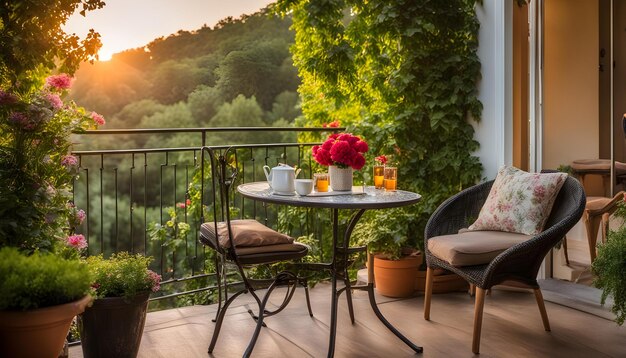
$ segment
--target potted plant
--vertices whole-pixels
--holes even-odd
[[[0,250],[0,346],[4,357],[57,357],[61,351],[72,320],[78,313],[82,312],[91,299],[88,294],[90,283],[86,265],[77,260],[72,259],[68,260],[54,255],[37,253],[28,256],[19,252],[17,248],[5,247]]]
[[[87,308],[78,318],[78,324],[81,340],[84,357],[133,357],[137,355],[144,327],[150,293],[158,291],[160,287],[161,276],[150,270],[148,266],[152,259],[138,254],[132,255],[126,252],[120,252],[106,259],[101,255],[88,257],[86,261],[93,281],[92,286],[95,299],[92,306]]]
[[[406,210],[400,209],[386,209],[388,210],[366,212],[355,230],[354,235],[360,243],[368,246],[368,255],[374,255],[374,273],[376,289],[382,295],[392,297],[408,297],[414,294],[415,290],[416,274],[422,262],[420,251],[410,247],[407,221],[408,215]]]
[[[5,267],[5,273],[0,278],[0,296],[9,297],[13,303],[0,308],[6,316],[2,321],[3,330],[11,331],[2,337],[8,339],[2,349],[5,355],[7,345],[15,346],[15,356],[29,355],[26,350],[34,349],[41,353],[32,356],[58,356],[69,328],[69,321],[80,312],[89,300],[81,284],[88,280],[88,273],[78,262],[80,252],[87,244],[82,235],[73,235],[74,229],[84,218],[84,212],[76,208],[71,201],[71,186],[78,169],[78,159],[70,154],[71,142],[70,137],[73,132],[94,128],[105,120],[95,112],[89,113],[72,103],[63,103],[62,97],[70,87],[72,79],[67,75],[61,74],[42,79],[33,76],[11,85],[4,83],[0,87],[0,248],[13,247],[4,252],[9,262],[20,263]],[[57,330],[55,343],[33,345],[29,328],[14,329],[9,325],[31,323],[38,325],[28,317],[36,317],[57,309],[64,310],[69,316],[63,323],[53,324]],[[18,337],[18,333],[25,333],[27,337]],[[49,348],[52,352],[42,353]]]
[[[418,230],[414,225],[415,214],[411,208],[398,208],[379,211],[367,211],[355,230],[354,235],[360,244],[368,246],[369,255],[374,255],[374,273],[376,289],[380,294],[390,297],[410,297],[417,291],[424,291],[426,271],[422,253],[423,242],[421,238],[415,234]],[[443,270],[436,270],[433,282],[433,293],[441,293],[468,289],[468,283],[459,276]]]
[[[596,277],[594,281],[594,285],[603,290],[600,303],[604,304],[610,295],[613,300],[612,312],[616,315],[616,323],[621,326],[626,319],[626,201],[620,201],[617,205],[617,209],[613,215],[623,221],[616,230],[609,230],[606,242],[598,247],[598,251],[596,259],[592,262],[592,271]]]
[[[324,166],[329,166],[330,185],[333,190],[338,191],[347,191],[352,189],[353,179],[353,170],[360,170],[365,164],[365,159],[364,155],[369,149],[367,143],[359,137],[349,133],[334,133],[329,135],[325,142],[321,145],[312,146],[312,153],[315,161]]]

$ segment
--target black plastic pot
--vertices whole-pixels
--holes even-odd
[[[83,354],[85,358],[112,357],[128,357],[133,358],[137,356],[144,328],[150,292],[144,292],[126,300],[120,297],[104,298],[95,300],[92,307],[88,307],[78,318],[78,325],[80,332]]]

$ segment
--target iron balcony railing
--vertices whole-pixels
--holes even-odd
[[[262,170],[263,165],[274,166],[281,162],[303,168],[300,177],[311,177],[313,164],[310,148],[319,142],[321,132],[340,131],[344,128],[237,127],[233,128],[191,128],[100,130],[77,134],[75,155],[79,161],[79,173],[74,182],[73,191],[74,205],[86,212],[86,220],[76,230],[88,239],[88,255],[102,254],[106,257],[116,252],[125,251],[153,256],[152,268],[163,276],[163,294],[152,299],[158,300],[209,291],[215,288],[212,279],[214,275],[207,251],[198,243],[200,210],[198,189],[200,185],[199,156],[201,146],[210,146],[219,149],[233,148],[240,173],[239,182],[266,180]],[[271,207],[237,198],[232,208],[238,217],[256,218],[275,228],[285,208]],[[307,220],[297,220],[297,228],[290,224],[292,236],[309,234],[317,231],[317,237],[322,226]],[[236,142],[237,137],[256,140],[258,144]],[[279,138],[285,142],[260,143]],[[193,299],[189,303],[203,303]]]

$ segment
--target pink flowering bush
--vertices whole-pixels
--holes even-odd
[[[157,292],[160,288],[161,276],[148,268],[152,258],[143,256],[139,254],[133,256],[127,252],[120,252],[105,260],[102,255],[96,256],[90,256],[86,260],[92,279],[92,295],[97,298],[112,297],[121,297],[130,298],[139,293],[148,291]]]
[[[365,164],[365,159],[364,155],[369,149],[367,143],[357,136],[347,133],[335,133],[330,135],[322,145],[313,146],[312,151],[314,159],[320,164],[326,166],[335,165],[341,168],[346,168],[350,167],[356,170],[361,169]]]
[[[55,252],[57,247],[63,255],[69,247],[83,250],[87,243],[73,237],[74,230],[84,218],[84,211],[79,212],[71,203],[71,184],[78,173],[79,159],[70,154],[72,147],[71,134],[94,128],[105,123],[104,118],[96,113],[86,111],[72,102],[64,102],[63,98],[71,86],[72,78],[65,74],[49,76],[41,86],[32,85],[0,86],[0,246],[13,246],[28,254],[36,251]]]
[[[81,234],[77,234],[79,235],[72,235],[67,237],[66,242],[67,246],[71,247],[79,251],[87,248],[87,243],[85,237]]]

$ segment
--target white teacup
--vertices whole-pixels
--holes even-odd
[[[313,180],[311,179],[295,179],[295,189],[298,194],[302,196],[305,196],[311,193],[313,189]]]

